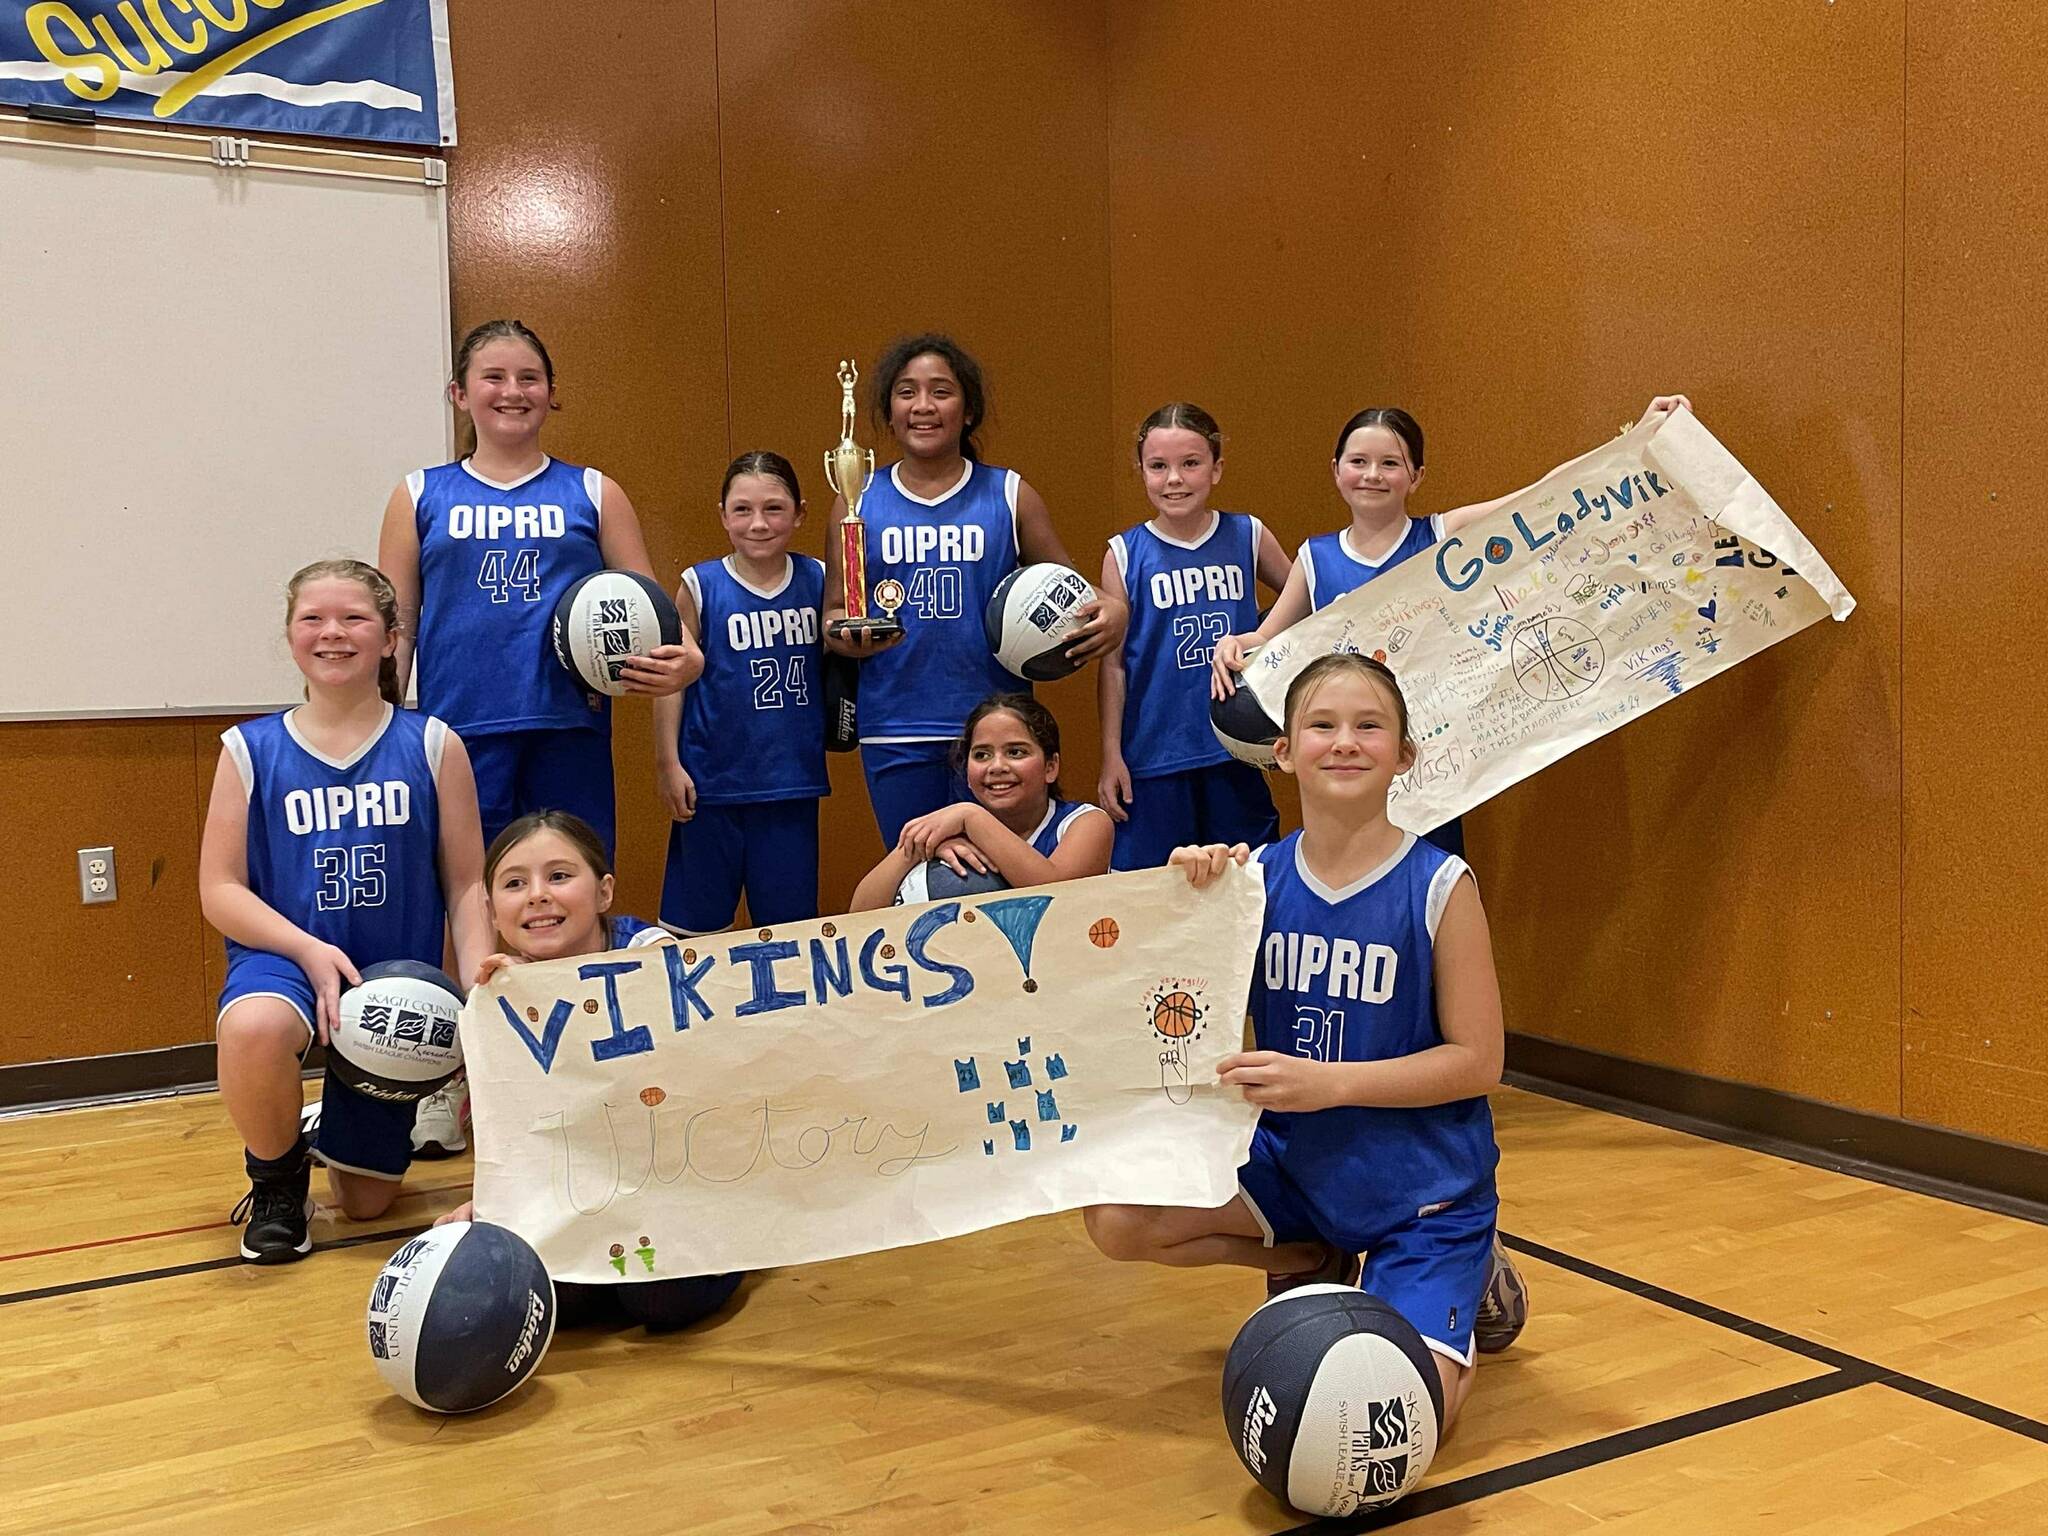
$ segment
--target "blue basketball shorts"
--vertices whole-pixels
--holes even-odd
[[[412,1160],[411,1136],[416,1107],[413,1103],[394,1104],[371,1099],[341,1084],[330,1071],[323,1082],[321,1123],[316,1145],[322,1160],[341,1171],[392,1181],[401,1180]],[[302,1061],[318,1037],[314,1022],[318,1006],[310,981],[298,964],[275,954],[251,952],[232,959],[220,1001],[216,1024],[237,1003],[256,996],[280,999],[292,1008],[306,1029],[306,1039],[298,1054]]]
[[[1365,1246],[1360,1288],[1388,1303],[1414,1327],[1431,1349],[1465,1367],[1474,1364],[1473,1323],[1490,1275],[1499,1200],[1489,1185],[1484,1194],[1410,1217],[1375,1235]],[[1348,1241],[1323,1232],[1306,1197],[1281,1165],[1281,1141],[1263,1125],[1255,1133],[1248,1160],[1239,1171],[1240,1194],[1264,1232],[1267,1244],[1324,1241],[1343,1249]]]
[[[597,831],[609,854],[614,850],[616,821],[614,772],[608,731],[559,728],[462,736],[476,781],[485,848],[516,818],[540,810],[565,810],[585,820]]]
[[[1174,847],[1189,844],[1245,844],[1255,848],[1272,841],[1278,833],[1278,815],[1263,774],[1252,766],[1234,760],[1165,774],[1134,776],[1127,820],[1116,825],[1112,868],[1120,871],[1164,866]]]
[[[951,767],[952,739],[900,742],[862,742],[860,754],[871,803],[885,850],[895,848],[904,824],[917,817],[971,797],[963,774]]]
[[[703,934],[723,932],[731,926],[743,890],[751,924],[769,926],[818,917],[819,801],[814,796],[794,799],[746,804],[698,805],[694,818],[671,826],[660,909],[661,922],[684,933]]]

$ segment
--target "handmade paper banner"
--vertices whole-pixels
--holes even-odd
[[[471,995],[460,1024],[475,1109],[477,1213],[528,1238],[558,1281],[636,1280],[801,1263],[937,1239],[1098,1201],[1218,1206],[1231,1199],[1258,1113],[1215,1079],[1219,1059],[1239,1048],[1265,897],[1257,870],[1239,870],[1199,893],[1180,871],[1160,869],[513,968]]]
[[[1370,653],[1395,671],[1408,705],[1418,761],[1390,791],[1390,819],[1408,831],[1432,830],[1555,761],[1828,615],[1845,620],[1855,602],[1801,532],[1748,472],[1687,410],[1642,425],[1562,467],[1488,516],[1305,619],[1250,655],[1243,677],[1274,722],[1282,719],[1287,686],[1307,663],[1334,650]]]
[[[26,6],[0,6],[0,103],[89,109],[100,116],[138,118],[162,124],[329,136],[423,145],[452,145],[455,135],[446,0],[253,0],[174,0],[170,8],[153,0],[57,0]]]

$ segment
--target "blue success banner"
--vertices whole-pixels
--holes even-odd
[[[41,3],[0,0],[0,103],[92,109],[98,116],[135,118],[167,125],[326,136],[421,145],[448,145],[456,139],[445,0],[47,0]]]

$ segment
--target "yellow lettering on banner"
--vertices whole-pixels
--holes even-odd
[[[133,31],[146,50],[146,59],[138,60],[127,49],[116,35],[106,16],[102,14],[93,17],[93,25],[102,40],[130,71],[140,74],[151,75],[171,65],[171,57],[138,13],[131,0],[121,0],[115,10]]]
[[[249,18],[248,7],[244,0],[231,0],[231,12],[224,17],[218,9],[214,0],[196,0],[197,7],[202,16],[224,31],[239,33],[247,26]]]
[[[188,37],[179,34],[163,13],[163,0],[144,0],[144,4],[156,32],[174,47],[187,54],[198,54],[205,50],[208,33],[204,22],[195,22],[193,34]],[[183,13],[190,14],[193,8],[190,0],[171,0]]]
[[[293,19],[242,43],[196,69],[159,99],[152,114],[159,118],[171,117],[212,84],[255,56],[293,37],[351,13],[381,4],[384,0],[338,0],[338,2]],[[257,4],[273,10],[283,0],[256,0]]]
[[[59,24],[68,29],[79,44],[91,46],[94,34],[67,3],[41,3],[30,6],[25,17],[26,27],[45,61],[65,69],[64,83],[72,93],[87,101],[101,101],[111,96],[118,87],[119,73],[115,60],[96,52],[81,54],[67,52],[52,34],[52,24]],[[82,76],[87,70],[97,76],[97,85]]]

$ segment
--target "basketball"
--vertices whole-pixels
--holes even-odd
[[[1097,947],[1106,949],[1115,945],[1120,936],[1120,927],[1113,918],[1105,917],[1095,921],[1090,928],[1088,934],[1091,943]]]
[[[397,1103],[414,1102],[444,1085],[463,1064],[457,1021],[464,999],[453,981],[436,967],[413,961],[392,961],[363,968],[360,983],[340,995],[338,1021],[330,1035],[328,1067],[343,1084],[371,1098]]]
[[[1435,1454],[1442,1417],[1442,1381],[1427,1346],[1413,1327],[1387,1304],[1352,1286],[1321,1284],[1301,1287],[1266,1302],[1244,1323],[1228,1353],[1221,1385],[1225,1426],[1245,1467],[1262,1486],[1301,1512],[1320,1515],[1350,1515],[1391,1504],[1419,1484]]]
[[[1192,997],[1184,991],[1175,991],[1159,999],[1155,1005],[1152,1018],[1153,1026],[1158,1033],[1168,1038],[1181,1039],[1193,1033],[1198,1019],[1198,1011]]]
[[[628,691],[620,680],[625,663],[634,656],[643,656],[659,645],[679,643],[681,632],[680,616],[671,598],[653,581],[636,573],[610,570],[594,572],[571,585],[556,607],[550,627],[553,644],[558,661],[588,687],[615,697]]]
[[[1008,882],[996,871],[958,873],[942,860],[935,858],[911,870],[899,885],[893,905],[912,905],[991,893],[1008,889]]]
[[[1278,766],[1271,743],[1282,734],[1282,727],[1267,712],[1255,694],[1239,678],[1238,686],[1228,699],[1210,702],[1210,719],[1213,733],[1233,758],[1270,771]]]
[[[1039,563],[1020,568],[1002,580],[991,597],[985,611],[986,640],[993,655],[1009,671],[1029,681],[1050,681],[1072,674],[1080,666],[1066,655],[1063,645],[1077,626],[1075,610],[1097,598],[1095,589],[1080,573],[1056,563]]]
[[[440,1413],[462,1413],[485,1407],[513,1391],[533,1372],[549,1347],[557,1318],[554,1286],[537,1254],[522,1238],[504,1228],[482,1222],[456,1222],[430,1229],[399,1247],[375,1279],[368,1303],[368,1339],[373,1362],[389,1388],[417,1406]]]

